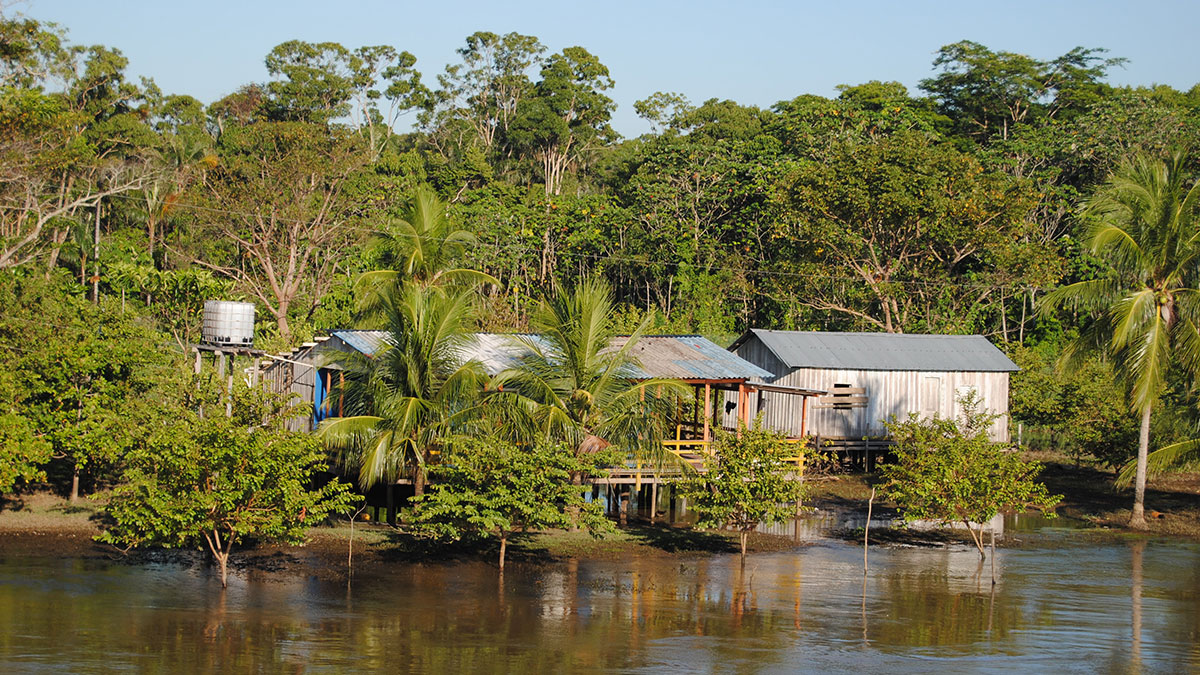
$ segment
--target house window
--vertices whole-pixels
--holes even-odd
[[[853,383],[834,383],[832,388],[829,393],[829,399],[832,404],[834,409],[843,410],[847,410],[852,408],[865,407],[866,403],[866,398],[864,389],[854,387]]]

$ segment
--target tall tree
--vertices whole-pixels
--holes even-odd
[[[978,43],[965,40],[941,47],[933,65],[942,69],[940,75],[921,81],[921,87],[939,100],[944,113],[955,120],[962,133],[986,139],[994,136],[1005,139],[1015,127],[1038,119],[1053,118],[1066,108],[1082,109],[1093,100],[1108,69],[1123,63],[1125,59],[1101,57],[1105,49],[1076,47],[1067,53],[1047,62],[1024,55],[1003,51],[995,52]]]
[[[406,51],[398,52],[395,48],[384,45],[359,47],[346,56],[352,94],[352,118],[355,126],[366,139],[372,162],[377,161],[392,135],[401,115],[417,109],[427,107],[431,93],[421,82],[421,73],[415,69],[416,57]],[[387,100],[386,108],[380,105],[381,100]]]
[[[325,124],[334,119],[347,116],[350,112],[350,102],[353,92],[352,76],[346,66],[350,51],[341,44],[333,42],[311,43],[292,39],[273,48],[264,61],[269,75],[279,78],[268,83],[266,89],[270,97],[267,104],[271,117],[276,120]]]
[[[450,65],[439,78],[440,88],[435,96],[436,108],[426,120],[429,126],[444,127],[453,120],[466,121],[473,133],[474,141],[489,152],[507,132],[523,99],[532,93],[533,85],[528,72],[539,60],[546,48],[534,37],[513,32],[503,35],[481,31],[466,37],[466,45],[457,50],[463,63]]]
[[[0,79],[5,85],[0,92],[0,270],[27,263],[48,249],[52,267],[73,223],[105,198],[135,190],[146,180],[140,150],[154,134],[130,108],[140,93],[123,79],[126,60],[118,51],[96,46],[85,49],[66,45],[56,27],[20,17],[10,18],[0,15]]]
[[[1141,418],[1135,481],[1135,494],[1130,527],[1145,529],[1144,505],[1151,413],[1164,390],[1168,370],[1177,365],[1194,373],[1200,366],[1200,268],[1200,185],[1188,176],[1186,156],[1176,153],[1164,161],[1143,155],[1124,163],[1083,205],[1083,216],[1091,225],[1086,246],[1110,268],[1098,278],[1061,287],[1044,297],[1044,311],[1070,306],[1089,311],[1092,320],[1065,359],[1087,348],[1099,348],[1112,359],[1118,373],[1130,388],[1132,405]]]
[[[547,59],[532,97],[526,98],[518,110],[518,117],[512,127],[510,135],[515,145],[531,156],[540,165],[546,195],[556,195],[561,192],[564,175],[570,166],[580,164],[595,147],[617,137],[608,122],[615,106],[611,98],[602,93],[614,85],[607,67],[583,47],[569,47]]]
[[[782,245],[796,244],[794,258],[803,261],[805,292],[796,292],[796,301],[819,311],[843,315],[862,325],[889,332],[979,328],[964,324],[995,299],[996,282],[1010,282],[1010,276],[1055,277],[1054,252],[1023,242],[1030,196],[1024,185],[1001,174],[985,172],[973,157],[918,134],[903,132],[867,143],[844,143],[826,163],[806,163],[797,170],[791,192],[793,210],[781,225]]]
[[[365,159],[358,142],[348,133],[302,122],[261,123],[227,129],[218,144],[219,164],[207,173],[198,190],[203,202],[193,211],[201,224],[223,235],[226,251],[206,254],[196,261],[237,281],[243,290],[261,302],[275,320],[281,337],[289,341],[292,336],[289,320],[294,302],[306,291],[315,302],[327,287],[339,255],[358,235],[349,222],[364,209],[345,194],[346,181],[363,166]]]

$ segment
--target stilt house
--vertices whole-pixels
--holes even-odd
[[[999,415],[988,434],[995,441],[1009,441],[1008,406],[1009,376],[1020,368],[983,336],[784,331],[753,329],[740,336],[729,349],[742,358],[770,372],[764,382],[785,387],[828,392],[814,399],[764,391],[752,400],[755,407],[743,414],[762,414],[766,426],[797,436],[807,433],[825,439],[885,438],[883,422],[892,416],[903,419],[910,413],[954,419],[962,412],[958,400],[971,390],[978,394],[984,408]]]
[[[635,363],[628,376],[633,379],[669,378],[679,380],[691,386],[695,394],[692,401],[679,401],[675,439],[712,439],[711,414],[703,414],[704,409],[717,412],[716,406],[722,394],[742,404],[729,418],[727,426],[735,429],[739,414],[744,422],[749,422],[750,399],[758,390],[750,383],[771,377],[771,373],[750,363],[701,336],[679,335],[675,336],[642,336],[630,351]],[[341,415],[340,401],[329,397],[342,377],[341,356],[356,353],[371,356],[386,346],[387,332],[371,330],[342,330],[304,345],[288,353],[271,357],[262,370],[261,381],[273,391],[294,393],[302,412],[291,424],[293,430],[314,429],[324,418]],[[528,350],[523,341],[538,344],[542,338],[536,335],[516,335],[476,333],[463,350],[463,360],[477,360],[490,376],[518,365]],[[629,338],[619,337],[612,342],[612,349],[623,348]]]

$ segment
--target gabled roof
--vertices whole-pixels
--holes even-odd
[[[630,376],[636,379],[663,378],[690,380],[746,380],[754,378],[771,378],[771,373],[722,348],[705,338],[695,335],[675,336],[642,336],[629,352],[636,365],[631,368]],[[514,334],[474,333],[463,349],[463,358],[479,360],[487,373],[494,375],[516,366],[528,350],[523,341],[532,342],[546,350],[546,344],[537,334]],[[359,330],[339,330],[331,333],[350,347],[371,356],[386,345],[387,331]],[[618,337],[613,340],[610,348],[619,349],[627,343],[629,337]]]
[[[906,371],[1013,372],[1021,369],[985,337],[977,335],[934,335],[842,332],[811,332],[752,329],[740,337],[729,349],[735,350],[752,337],[756,338],[789,368],[819,368],[861,370]]]

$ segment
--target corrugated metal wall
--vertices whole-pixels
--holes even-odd
[[[864,388],[868,401],[866,407],[843,409],[821,408],[816,399],[809,400],[808,433],[824,437],[853,439],[886,436],[883,421],[893,415],[902,419],[912,411],[925,416],[957,417],[961,411],[956,399],[972,387],[978,392],[985,408],[1000,415],[990,430],[992,441],[1009,441],[1008,410],[1009,372],[870,371],[866,370],[800,369],[785,372],[783,364],[756,339],[752,338],[735,350],[738,355],[776,374],[773,384],[831,391],[838,384]],[[765,425],[798,437],[801,423],[801,397],[781,393],[763,392],[751,396],[751,415],[762,413]],[[729,426],[735,423],[735,413],[731,412],[722,420]],[[736,402],[736,394],[726,396],[726,402]]]

